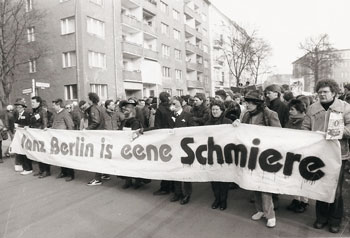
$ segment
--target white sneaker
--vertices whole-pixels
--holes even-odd
[[[259,220],[264,217],[264,213],[262,212],[258,212],[254,214],[251,218],[251,219],[255,221]]]
[[[15,171],[18,172],[22,172],[23,170],[23,169],[22,165],[15,165],[14,168],[15,166]]]
[[[101,185],[102,183],[102,181],[96,180],[94,179],[90,181],[87,185],[92,186]]]
[[[34,171],[31,170],[29,171],[24,171],[19,174],[23,175],[27,175],[32,173]]]
[[[272,228],[276,226],[276,218],[270,218],[272,219],[268,219],[267,222],[266,226],[270,228]]]

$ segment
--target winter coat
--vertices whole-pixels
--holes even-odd
[[[329,120],[330,112],[342,113],[344,122],[344,130],[343,139],[340,140],[342,160],[350,158],[348,139],[350,138],[350,105],[344,101],[337,99],[335,99],[333,103],[326,112],[324,108],[319,101],[309,106],[304,120],[302,125],[302,129],[306,130],[315,131],[321,131],[326,132]]]
[[[79,130],[80,128],[80,124],[82,117],[82,115],[79,108],[78,107],[74,107],[72,111],[70,113],[71,116],[74,124],[74,130]]]
[[[191,114],[183,110],[180,115],[176,116],[175,117],[175,112],[172,116],[172,118],[174,122],[174,128],[187,127],[195,125]]]
[[[120,127],[121,122],[119,117],[117,113],[112,111],[108,111],[106,110],[104,114],[105,125],[104,129],[107,130],[118,130]]]
[[[193,120],[196,126],[201,126],[205,124],[209,119],[210,115],[209,110],[204,104],[203,102],[201,105],[197,107],[198,106],[193,106],[192,110],[191,111],[193,118]]]
[[[64,109],[57,113],[56,111],[53,115],[53,120],[52,129],[58,129],[69,130],[73,130],[74,128],[74,123],[70,114],[66,109]]]
[[[14,125],[15,121],[15,117],[14,112],[10,111],[7,111],[5,115],[5,119],[4,123],[8,130],[9,132],[10,130],[13,134],[15,132],[14,129],[15,129]]]
[[[5,126],[2,119],[0,119],[0,132],[4,129],[5,129]],[[2,142],[3,138],[0,133],[0,142],[1,140]]]
[[[21,127],[22,128],[26,126],[29,126],[30,122],[31,113],[26,110],[25,109],[22,115],[19,114],[21,113],[17,113],[16,115],[15,122],[16,125],[17,123],[18,127]]]
[[[174,123],[172,119],[171,118],[171,112],[169,108],[169,104],[167,103],[161,103],[156,111],[155,118],[154,127],[157,129],[169,128],[173,128],[174,127]]]
[[[247,111],[243,114],[241,122],[243,123],[255,125],[269,126],[276,127],[281,127],[281,125],[277,113],[271,110],[266,107],[264,107],[262,111],[256,114],[257,115],[250,116],[249,111]]]
[[[30,128],[34,128],[43,129],[47,128],[48,123],[47,112],[48,111],[44,110],[40,105],[38,108],[33,109],[30,119]]]
[[[222,113],[222,115],[218,118],[211,117],[208,121],[206,121],[205,125],[215,125],[228,124],[232,124],[232,120],[229,120],[231,119],[225,117],[224,113]]]
[[[285,127],[285,125],[289,119],[289,111],[288,106],[284,103],[278,98],[275,99],[269,103],[268,108],[272,110],[273,111],[277,112],[280,123],[282,127]]]
[[[104,128],[104,122],[103,109],[99,106],[95,104],[93,104],[88,110],[87,108],[88,118],[88,127],[85,129],[90,130],[103,130]]]
[[[304,121],[305,115],[301,116],[303,117],[297,118],[291,118],[291,116],[290,116],[288,121],[285,126],[285,128],[294,129],[301,129],[303,121]]]

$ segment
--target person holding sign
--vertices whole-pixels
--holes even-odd
[[[245,97],[245,101],[247,102],[247,110],[242,116],[242,123],[257,125],[266,126],[281,127],[281,125],[277,113],[267,108],[264,102],[263,98],[258,91],[249,91]],[[252,220],[259,220],[264,217],[267,219],[266,227],[272,228],[276,226],[276,220],[272,195],[271,193],[256,191],[254,192],[255,200],[255,205],[257,212],[252,216]],[[237,120],[233,124],[233,126],[239,126],[240,122],[241,121]]]
[[[344,210],[342,194],[342,188],[344,177],[344,167],[346,160],[348,160],[350,156],[348,140],[350,136],[350,105],[343,101],[339,100],[336,96],[339,91],[339,85],[333,80],[320,80],[316,86],[316,91],[318,94],[319,100],[313,104],[308,109],[302,127],[302,129],[313,131],[317,131],[326,132],[326,139],[339,140],[341,147],[342,164],[339,176],[335,199],[333,203],[328,203],[320,201],[316,201],[316,220],[313,226],[317,229],[321,229],[328,224],[329,226],[329,231],[333,233],[338,233],[340,230],[340,226]]]

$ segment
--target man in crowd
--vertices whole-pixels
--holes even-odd
[[[53,129],[68,130],[73,130],[74,126],[74,124],[70,114],[69,113],[64,107],[63,100],[61,99],[57,99],[53,101],[52,100],[53,109],[54,109],[52,130]],[[74,170],[70,168],[67,168],[61,167],[61,172],[57,177],[57,178],[61,178],[65,177],[65,180],[68,182],[73,180],[75,176],[74,174]]]
[[[37,96],[35,96],[31,98],[32,112],[30,119],[30,123],[29,128],[45,129],[47,128],[48,120],[47,115],[47,111],[42,108],[42,101],[41,97]],[[40,162],[38,162],[39,166],[39,170],[38,172],[34,174],[34,176],[38,176],[40,178],[44,178],[51,175],[50,169],[50,165]]]
[[[339,233],[344,210],[342,194],[342,187],[344,179],[344,167],[346,162],[350,157],[348,138],[350,138],[350,104],[336,98],[336,96],[339,91],[339,85],[333,80],[320,80],[315,87],[319,97],[318,101],[309,106],[307,113],[302,125],[302,129],[313,131],[318,131],[327,132],[329,119],[331,114],[341,116],[344,122],[344,131],[342,139],[339,140],[341,148],[342,164],[338,181],[334,203],[328,203],[321,201],[316,201],[316,220],[314,224],[314,228],[321,229],[328,224],[330,233]]]
[[[192,117],[195,126],[203,126],[205,123],[209,118],[209,110],[206,106],[205,102],[206,98],[204,94],[202,93],[197,93],[194,97],[194,105],[191,111],[193,118]]]
[[[281,92],[281,87],[275,84],[272,84],[265,88],[265,94],[268,108],[272,110],[276,112],[277,112],[281,125],[284,129],[286,123],[289,119],[289,110],[287,105],[280,100]]]

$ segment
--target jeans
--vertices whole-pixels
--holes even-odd
[[[272,194],[270,193],[256,191],[254,192],[255,198],[255,206],[257,211],[259,212],[263,212],[266,218],[268,219],[275,218],[274,206],[273,203]]]

